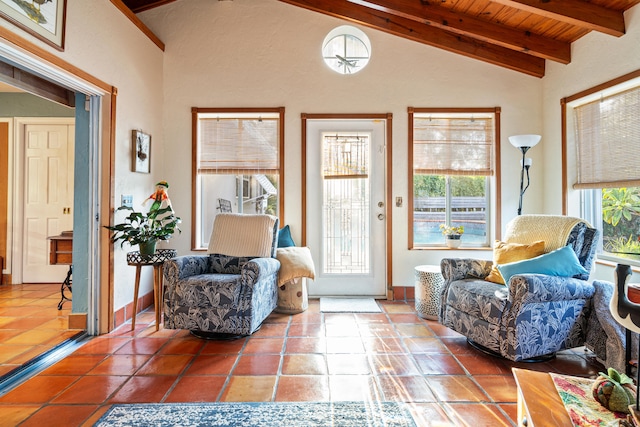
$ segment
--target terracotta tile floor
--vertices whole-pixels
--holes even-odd
[[[531,364],[517,364],[482,354],[468,345],[464,338],[435,322],[421,319],[414,314],[413,303],[378,301],[384,312],[380,314],[320,314],[318,300],[311,300],[309,311],[295,315],[272,314],[253,336],[232,341],[208,341],[193,337],[187,331],[155,330],[153,309],[139,315],[135,332],[128,323],[110,334],[94,338],[66,358],[0,397],[0,424],[5,425],[36,426],[91,426],[113,403],[130,402],[301,401],[329,401],[372,400],[408,402],[419,426],[460,426],[487,427],[514,426],[516,417],[516,386],[510,370],[514,366],[581,376],[594,376],[603,368],[584,348],[561,352],[553,361]]]
[[[60,284],[24,284],[20,285],[0,285],[0,377],[19,367],[31,359],[49,350],[79,332],[78,330],[68,330],[68,315],[72,305],[68,301],[63,304],[62,310],[58,310],[57,306],[60,300]]]

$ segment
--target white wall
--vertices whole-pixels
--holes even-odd
[[[286,193],[284,222],[290,224],[295,239],[299,242],[301,233],[300,113],[393,113],[393,198],[400,196],[407,201],[407,107],[502,107],[503,223],[516,216],[519,185],[519,152],[508,143],[507,137],[514,134],[542,132],[541,80],[363,27],[372,44],[372,58],[365,69],[354,75],[340,75],[328,69],[321,57],[321,44],[327,33],[343,21],[272,0],[236,0],[231,3],[206,0],[177,1],[138,15],[166,44],[164,67],[164,128],[167,162],[163,176],[171,185],[171,200],[183,221],[184,234],[171,243],[183,254],[190,251],[191,167],[191,107],[286,107],[285,145]],[[393,286],[413,286],[413,266],[420,264],[439,264],[441,257],[469,255],[491,259],[491,251],[461,253],[457,251],[407,251],[408,212],[406,206],[393,209]],[[538,212],[541,204],[542,176],[534,170],[524,212]],[[541,150],[531,150],[535,165],[540,163]]]
[[[556,214],[562,213],[562,202],[561,119],[561,99],[591,88],[640,68],[640,6],[636,6],[625,12],[626,34],[619,38],[599,33],[592,32],[572,44],[572,62],[567,65],[554,64],[547,60],[547,71],[543,81],[543,137],[540,147],[542,147],[544,167],[544,182],[543,205],[545,213]],[[591,278],[613,281],[613,268],[603,264],[598,264]],[[579,198],[574,192],[570,191],[569,215],[580,216]],[[575,181],[575,174],[572,168],[567,168],[570,172],[568,179],[570,187]],[[569,150],[569,156],[574,156],[573,152]],[[569,128],[567,132],[572,133],[573,129]]]
[[[162,176],[159,172],[164,161],[162,127],[163,94],[161,89],[163,85],[163,53],[108,0],[67,0],[65,52],[60,52],[0,18],[0,24],[91,75],[118,88],[115,132],[116,148],[116,167],[114,181],[117,197],[117,207],[121,193],[134,195],[134,205],[140,203],[153,192],[156,183]],[[133,299],[133,288],[135,269],[126,265],[125,252],[132,249],[125,246],[125,250],[120,250],[118,244],[115,256],[115,288],[114,308],[118,309]],[[140,129],[152,135],[151,174],[147,175],[131,172],[131,129]],[[151,272],[144,271],[144,283],[141,289],[141,295],[151,290]]]

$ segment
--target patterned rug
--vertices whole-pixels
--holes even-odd
[[[626,415],[622,413],[612,412],[603,407],[600,403],[593,398],[591,388],[594,380],[585,378],[550,373],[557,390],[570,417],[574,426],[579,427],[618,427],[621,419],[626,419]]]
[[[174,426],[189,427],[310,427],[324,427],[328,426],[343,427],[416,427],[413,419],[408,410],[403,404],[394,402],[264,402],[260,403],[248,402],[226,402],[222,403],[147,404],[115,404],[94,425],[100,427],[141,427],[145,426],[164,427]]]
[[[374,298],[340,298],[320,297],[320,312],[346,312],[350,313],[354,312],[367,313],[377,313],[381,312],[380,306],[377,303]]]

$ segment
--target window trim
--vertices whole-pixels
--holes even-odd
[[[407,167],[408,172],[407,179],[408,192],[407,196],[408,226],[408,250],[440,250],[446,248],[439,246],[415,246],[413,232],[413,216],[414,196],[413,179],[414,175],[413,162],[413,141],[414,113],[489,113],[494,115],[494,122],[495,126],[493,158],[495,172],[493,186],[495,190],[495,196],[490,185],[489,191],[491,191],[489,197],[493,198],[492,208],[488,216],[489,220],[488,224],[488,233],[493,232],[494,239],[501,239],[501,229],[502,217],[500,208],[501,204],[501,143],[501,107],[483,108],[428,108],[408,107],[408,121],[407,156],[408,160]],[[487,249],[487,247],[464,247],[463,250]],[[493,240],[490,237],[489,244]]]
[[[285,132],[285,107],[251,108],[207,108],[191,107],[192,119],[192,190],[191,211],[191,251],[206,251],[208,248],[200,248],[196,247],[197,224],[198,214],[197,210],[198,180],[198,161],[197,157],[198,149],[198,113],[238,113],[243,114],[275,113],[279,113],[278,174],[278,216],[281,225],[283,225],[284,211],[285,185],[285,170],[284,166],[285,158],[284,150]]]
[[[569,104],[571,103],[597,94],[640,77],[640,69],[639,69],[577,93],[561,99],[561,132],[562,166],[562,215],[568,215],[569,193],[568,158],[568,116]]]

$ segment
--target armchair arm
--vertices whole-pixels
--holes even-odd
[[[470,259],[458,258],[445,258],[441,260],[441,270],[444,279],[447,284],[453,281],[472,278],[484,279],[490,273],[493,262],[489,260]]]
[[[590,298],[594,294],[595,290],[594,286],[590,283],[584,280],[568,277],[561,277],[542,274],[521,274],[512,276],[508,285],[509,291],[508,299],[512,304],[516,301],[522,304],[528,303],[577,300]]]
[[[277,274],[280,267],[280,262],[274,258],[255,258],[244,264],[241,271],[242,283],[246,285],[252,286],[257,283],[263,278],[268,276]]]
[[[185,256],[181,256],[165,261],[163,266],[165,282],[169,284],[172,284],[185,277],[208,273],[209,269],[209,255],[187,255]]]

